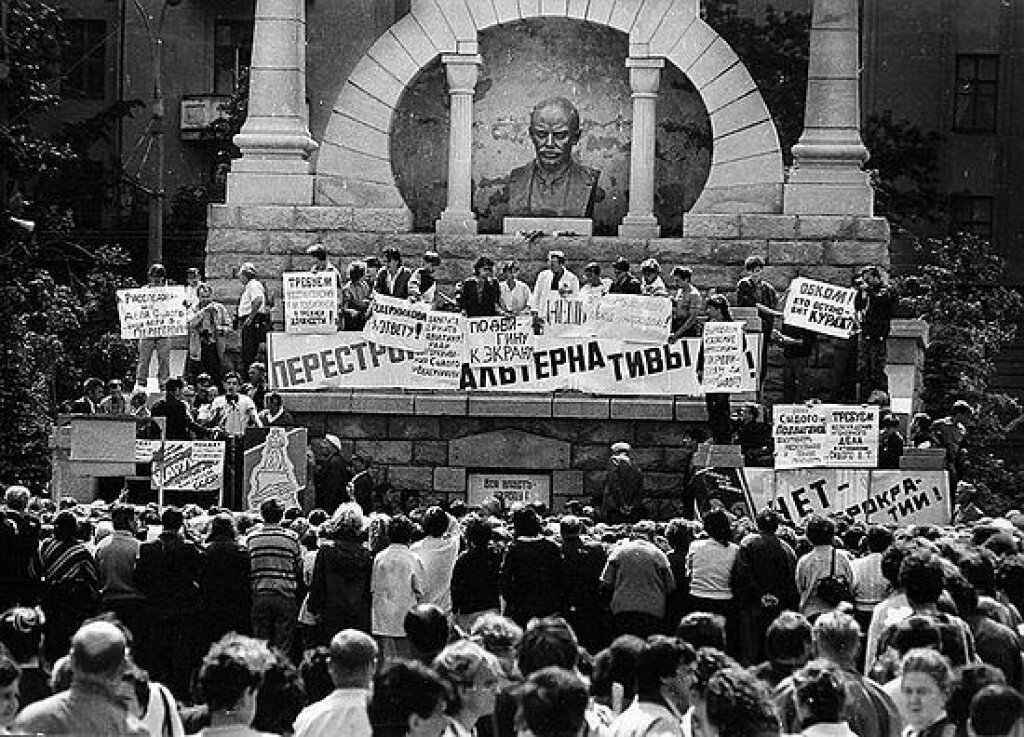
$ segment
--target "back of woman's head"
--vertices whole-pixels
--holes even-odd
[[[719,737],[762,737],[777,736],[781,729],[771,700],[763,685],[755,676],[738,666],[732,666],[720,670],[711,677],[703,694],[708,721],[715,727]]]
[[[375,677],[368,712],[375,736],[406,735],[409,729],[409,720],[414,715],[426,720],[447,703],[448,693],[446,685],[434,671],[417,662],[395,661],[387,666]]]
[[[941,595],[945,584],[945,576],[941,562],[937,556],[925,550],[919,550],[907,556],[903,561],[900,567],[899,581],[906,594],[908,601],[912,604],[935,604]]]
[[[450,630],[447,617],[440,608],[432,604],[420,604],[411,608],[406,614],[404,620],[404,628],[410,644],[417,651],[424,654],[431,654],[436,653],[442,649],[448,641]]]
[[[38,608],[14,607],[0,615],[0,643],[8,649],[14,659],[19,663],[24,663],[38,656],[45,622],[42,610]]]
[[[263,681],[263,673],[271,658],[270,652],[263,642],[231,632],[212,645],[204,659],[199,674],[198,682],[203,697],[211,712],[231,710],[248,690],[258,688]]]
[[[811,543],[816,546],[833,544],[836,530],[835,523],[831,520],[820,515],[814,514],[809,519],[806,524],[806,536]]]
[[[766,653],[770,661],[778,663],[790,663],[803,662],[807,658],[812,642],[812,629],[808,619],[801,614],[790,611],[784,611],[769,625],[766,635]]]
[[[359,540],[366,523],[365,517],[361,507],[356,502],[349,502],[339,506],[330,519],[323,524],[321,531],[323,537],[334,540]]]
[[[515,535],[518,537],[531,537],[540,534],[541,530],[541,523],[536,511],[531,507],[524,505],[518,505],[512,510],[511,519]]]
[[[263,674],[263,680],[257,694],[256,711],[252,724],[254,730],[271,734],[287,734],[298,715],[307,703],[305,688],[298,670],[287,656],[276,648],[271,651],[271,655]]]
[[[492,530],[490,524],[480,516],[476,514],[471,514],[466,517],[464,523],[464,534],[468,547],[475,549],[486,547],[490,543],[492,536]]]
[[[566,620],[560,617],[553,616],[533,620],[529,622],[520,645],[518,663],[520,670],[524,676],[547,666],[556,666],[570,671],[576,668],[579,652],[578,641],[574,632]]]
[[[449,525],[449,519],[447,514],[438,506],[432,506],[426,510],[422,523],[422,527],[425,535],[437,538],[443,537],[447,530]]]
[[[388,526],[388,535],[391,543],[396,544],[407,545],[412,542],[415,529],[414,523],[405,515],[396,515],[390,519]]]
[[[971,663],[957,669],[950,690],[946,705],[946,711],[951,720],[958,724],[964,724],[970,716],[970,705],[975,695],[984,688],[991,685],[1001,686],[1006,684],[1005,676],[1000,669],[985,663]]]
[[[819,723],[840,723],[846,699],[844,682],[837,668],[831,661],[819,659],[811,662],[794,674],[793,678],[797,703],[805,713],[801,722],[806,727]]]
[[[713,509],[703,515],[703,525],[704,529],[710,537],[721,544],[726,545],[732,540],[732,533],[731,524],[727,513],[721,509]]]
[[[54,521],[54,538],[60,542],[71,542],[75,540],[78,529],[78,522],[76,516],[70,511],[66,510],[59,513]]]

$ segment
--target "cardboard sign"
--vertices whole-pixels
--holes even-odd
[[[425,351],[427,347],[426,327],[429,307],[421,302],[413,302],[382,295],[375,295],[371,305],[371,314],[362,332],[362,338],[381,346],[415,352]]]
[[[244,441],[244,453],[242,477],[243,508],[257,511],[262,503],[272,498],[280,500],[284,507],[300,506],[299,495],[307,485],[307,428],[270,427],[247,430]]]
[[[817,333],[840,338],[849,338],[855,328],[855,316],[854,301],[857,293],[855,289],[837,286],[801,277],[792,279],[784,308],[784,322]]]
[[[182,336],[187,335],[187,311],[185,286],[167,286],[117,290],[116,294],[122,338],[128,340]]]
[[[776,405],[773,409],[773,434],[775,441],[775,469],[827,467],[843,468],[856,467],[872,468],[877,466],[879,425],[879,406],[817,404],[819,405]]]
[[[425,388],[439,388],[456,389],[459,385],[465,350],[465,338],[462,327],[463,317],[456,313],[432,311],[428,315],[426,326],[426,350],[415,354],[412,367],[413,382]]]
[[[757,374],[755,363],[745,345],[745,323],[740,321],[731,322],[709,322],[704,325],[702,341],[703,359],[703,374],[701,386],[705,393],[740,393],[756,390],[756,380]]]
[[[534,343],[533,322],[531,316],[517,316],[515,317],[497,317],[469,318],[465,320],[466,360],[471,368],[486,367],[513,367],[526,365],[532,360]]]
[[[669,338],[672,314],[672,302],[670,298],[620,294],[611,294],[589,300],[587,321],[589,333],[595,337],[641,343],[664,344]]]
[[[548,337],[567,338],[590,337],[590,332],[587,326],[589,306],[589,298],[578,297],[551,297],[541,303],[539,312],[539,316],[544,322],[544,335]]]
[[[467,478],[467,504],[471,507],[478,507],[493,496],[501,497],[506,504],[538,502],[551,506],[551,476],[544,474],[470,473]]]
[[[162,488],[166,490],[189,491],[221,491],[224,474],[225,446],[224,441],[166,441],[161,452],[160,441],[136,441],[140,443],[157,443],[150,455],[153,462],[151,481],[152,488]]]
[[[283,287],[285,332],[290,333],[321,334],[337,332],[338,319],[338,273],[332,270],[315,272],[287,272],[282,275]]]

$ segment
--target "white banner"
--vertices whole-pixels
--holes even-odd
[[[287,272],[282,275],[283,287],[285,331],[289,333],[324,334],[336,332],[338,321],[338,273],[332,270],[315,272]]]
[[[381,346],[417,352],[426,350],[427,346],[426,325],[430,307],[423,303],[417,303],[382,295],[374,295],[370,317],[362,332],[362,337],[366,340]]]
[[[187,335],[187,317],[186,290],[184,286],[164,286],[117,290],[116,295],[122,338],[127,340],[181,336]]]
[[[670,298],[619,294],[610,294],[603,297],[591,299],[588,305],[587,323],[588,333],[594,337],[660,345],[665,343],[669,337],[672,314],[672,303]]]
[[[841,468],[858,467],[871,468],[877,466],[879,426],[879,406],[817,404],[813,405],[776,405],[773,409],[773,433],[775,441],[775,468],[780,469],[827,467]]]
[[[470,367],[515,367],[527,365],[532,359],[534,342],[533,321],[531,316],[518,316],[516,317],[496,317],[468,318],[464,321],[466,341],[466,359]]]
[[[841,287],[801,277],[792,280],[789,288],[784,310],[784,323],[802,328],[818,333],[840,338],[848,338],[853,332],[855,325],[854,301],[856,296],[856,289]]]
[[[703,375],[701,384],[704,393],[738,393],[756,391],[757,370],[752,355],[746,344],[745,333],[745,323],[740,321],[731,322],[709,322],[704,325],[703,334]]]
[[[465,350],[465,341],[462,325],[463,317],[456,313],[434,311],[429,313],[426,328],[427,350],[415,354],[412,370],[413,379],[417,386],[428,388],[457,389],[459,386]]]
[[[579,297],[553,297],[541,302],[539,316],[544,322],[544,335],[550,337],[566,338],[589,337],[590,333],[587,326],[590,299]]]
[[[224,441],[166,441],[163,445],[163,452],[161,458],[160,441],[137,441],[136,451],[138,463],[140,456],[153,461],[153,466],[151,479],[152,489],[161,487],[165,490],[204,491],[220,491],[224,472],[225,445]]]
[[[509,506],[515,503],[524,503],[539,502],[551,506],[551,476],[544,474],[497,473],[470,473],[467,479],[467,504],[471,507],[478,507],[493,497],[499,497]]]

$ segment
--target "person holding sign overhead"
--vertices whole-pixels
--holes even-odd
[[[138,347],[139,357],[136,373],[136,384],[144,387],[148,382],[149,372],[153,354],[157,353],[158,367],[158,384],[162,390],[170,375],[170,339],[166,337],[148,337],[139,339]],[[148,281],[146,286],[150,288],[166,286],[166,270],[162,264],[154,263],[149,268],[147,273]]]

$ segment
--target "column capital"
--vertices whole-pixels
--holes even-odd
[[[661,70],[665,64],[664,58],[658,57],[628,57],[625,64],[629,70],[630,85],[633,96],[656,96],[659,90]]]
[[[480,66],[482,66],[482,57],[477,54],[446,54],[440,57],[446,68],[447,80],[449,88],[449,94],[474,94]]]
[[[662,57],[631,57],[626,58],[626,66],[631,69],[636,68],[662,69],[665,65],[665,59]]]

